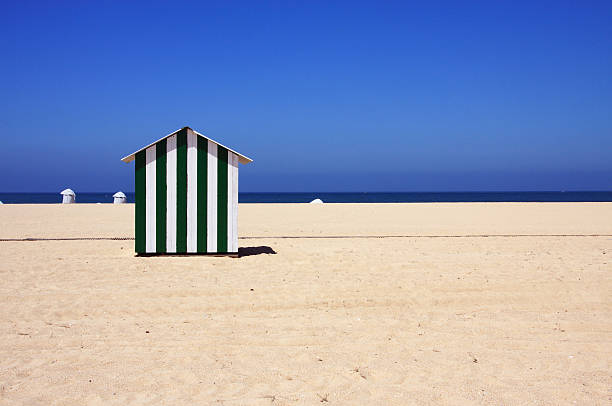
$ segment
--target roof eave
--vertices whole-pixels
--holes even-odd
[[[211,139],[187,126],[173,132],[153,142],[131,154],[120,159],[127,164],[131,162],[135,159],[136,154],[146,149],[162,140],[167,138],[175,134],[184,129],[188,129],[192,131],[196,134],[208,140],[209,140],[235,154],[239,157],[239,162],[242,164],[247,164],[254,161],[252,159],[233,150],[216,141]]]
[[[143,147],[129,155],[122,158],[121,161],[126,162],[124,163],[129,163],[135,159],[136,154],[146,149],[162,140],[167,138],[175,134],[184,129],[190,127],[184,127],[182,128],[177,130]]]
[[[192,131],[198,135],[203,137],[209,140],[235,154],[239,156],[239,162],[243,164],[247,164],[253,161],[252,159],[242,154],[241,154],[234,150],[214,140],[213,140],[206,136],[192,129]]]

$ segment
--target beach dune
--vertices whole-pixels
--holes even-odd
[[[0,404],[22,405],[195,404],[245,405],[344,404],[348,405],[471,404],[609,404],[612,400],[612,203],[440,203],[432,204],[242,204],[239,208],[240,258],[196,256],[135,257],[133,246],[134,205],[3,205],[0,209]]]

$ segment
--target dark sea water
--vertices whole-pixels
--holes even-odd
[[[425,202],[612,202],[612,191],[589,191],[573,192],[566,192],[414,192],[372,193],[365,192],[355,193],[257,193],[239,193],[239,199],[240,203],[305,203],[317,198],[327,203],[395,203],[404,202],[408,203]],[[62,197],[59,193],[0,193],[0,201],[6,204],[15,203],[61,203]],[[112,203],[114,192],[98,193],[77,193],[76,198],[77,203]],[[126,193],[128,202],[134,202],[134,193]]]

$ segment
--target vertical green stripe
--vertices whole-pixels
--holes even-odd
[[[197,252],[203,253],[207,252],[207,202],[208,172],[207,168],[208,162],[208,142],[205,138],[198,136],[197,147]]]
[[[156,253],[166,253],[166,212],[167,196],[166,173],[166,164],[167,166],[166,156],[167,148],[166,143],[166,138],[156,144]]]
[[[177,204],[176,229],[177,233],[176,238],[176,249],[177,253],[187,253],[187,164],[187,130],[183,128],[177,135]]]
[[[135,172],[135,249],[136,253],[146,253],[146,150],[136,153]]]
[[[218,148],[218,161],[217,204],[217,252],[227,252],[228,216],[228,164],[228,150],[220,146]]]

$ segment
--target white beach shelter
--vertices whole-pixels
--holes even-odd
[[[321,204],[324,202],[320,199],[318,198],[313,200],[309,203],[314,204]]]
[[[75,193],[73,190],[69,189],[66,189],[61,192],[61,195],[63,195],[63,199],[62,202],[63,204],[67,204],[74,203],[75,201]]]
[[[114,201],[113,203],[116,204],[120,204],[125,203],[127,202],[126,197],[126,196],[123,192],[119,191],[113,195]]]

